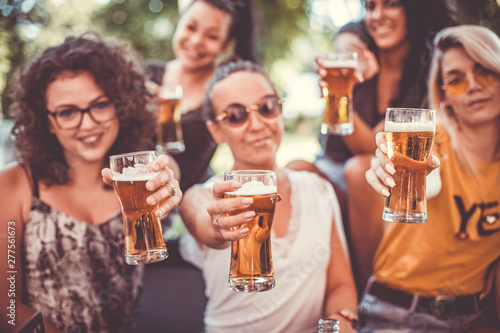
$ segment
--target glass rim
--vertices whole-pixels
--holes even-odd
[[[328,52],[323,52],[318,55],[320,58],[332,56],[353,56],[357,61],[358,57],[358,52],[352,51],[326,51]]]
[[[269,175],[276,174],[274,170],[256,169],[242,169],[238,170],[229,170],[224,172],[225,175]]]
[[[389,107],[387,108],[386,109],[386,113],[392,111],[407,111],[424,112],[436,112],[436,110],[434,109],[416,108],[395,107]]]
[[[156,151],[152,150],[144,150],[146,151],[141,151],[124,153],[113,155],[110,156],[110,159],[114,159],[126,157],[132,156],[143,155],[153,153],[153,154],[156,158]]]

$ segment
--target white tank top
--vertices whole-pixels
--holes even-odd
[[[346,244],[338,202],[332,186],[313,173],[285,170],[291,184],[291,216],[286,236],[279,238],[271,232],[271,244],[276,286],[270,291],[251,293],[241,293],[233,291],[227,286],[230,260],[230,248],[219,250],[204,247],[200,249],[193,237],[187,234],[180,241],[180,251],[184,259],[191,262],[202,270],[206,284],[205,293],[208,299],[204,320],[206,333],[225,332],[261,332],[265,333],[278,332],[316,332],[317,321],[322,315],[327,279],[327,270],[330,258],[330,243],[332,222],[334,218],[338,221],[336,225],[340,229],[339,236],[345,247]],[[220,178],[214,177],[201,186],[212,187]]]

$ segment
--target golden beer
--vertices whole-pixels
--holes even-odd
[[[231,250],[230,281],[236,286],[242,286],[250,288],[274,287],[274,274],[272,262],[271,243],[270,236],[277,198],[277,193],[252,196],[254,203],[246,210],[252,210],[256,212],[255,216],[252,220],[237,228],[247,227],[249,231],[245,237],[232,243]],[[238,195],[231,195],[225,194],[224,198],[242,197]],[[243,211],[233,211],[227,215],[235,215]]]
[[[157,125],[157,144],[159,150],[165,150],[170,153],[181,152],[185,150],[181,122],[182,113],[180,107],[180,100],[182,97],[182,90],[180,86],[176,86],[172,87],[162,87],[160,93],[160,100],[157,115],[158,120]]]
[[[418,223],[427,221],[426,191],[427,160],[430,155],[434,141],[435,131],[434,122],[429,122],[420,124],[410,123],[398,123],[386,121],[386,130],[385,134],[388,150],[388,156],[394,164],[396,172],[393,176],[396,185],[390,189],[390,194],[386,201],[383,214],[383,218],[389,221]]]
[[[322,59],[322,65],[328,73],[324,79],[328,86],[323,89],[323,94],[326,99],[325,109],[321,127],[321,134],[327,134],[348,135],[353,133],[353,110],[352,93],[355,82],[355,73],[357,66],[357,58],[355,53],[335,53],[325,55]]]
[[[134,168],[129,166],[126,173],[120,173],[123,171],[122,167],[128,162],[133,162],[134,158],[129,154],[111,156],[111,162],[113,186],[121,206],[124,225],[125,249],[125,260],[127,264],[134,265],[145,263],[150,263],[160,261],[168,257],[168,253],[163,236],[162,228],[160,219],[154,215],[160,204],[150,205],[146,202],[146,198],[152,193],[146,189],[146,183],[156,175],[156,173],[145,173],[143,168],[134,173]],[[122,158],[127,162],[118,162],[115,160]]]
[[[228,282],[228,286],[235,291],[251,292],[256,291],[264,291],[272,289],[275,285],[271,246],[271,230],[275,212],[276,204],[279,200],[276,185],[263,185],[261,186],[250,188],[244,184],[242,188],[233,192],[226,192],[223,198],[248,197],[253,198],[253,203],[247,208],[243,210],[237,210],[226,213],[228,216],[235,215],[248,211],[253,211],[257,214],[250,221],[233,229],[246,228],[250,229],[247,235],[240,240],[232,242],[231,249],[230,269]],[[241,180],[234,179],[241,182]]]

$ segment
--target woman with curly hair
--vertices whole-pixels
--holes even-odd
[[[142,267],[125,265],[123,226],[119,203],[113,190],[102,182],[101,169],[108,167],[110,155],[152,148],[151,136],[155,121],[151,113],[145,111],[148,97],[139,64],[131,50],[114,42],[103,40],[99,35],[90,33],[77,37],[68,37],[61,45],[49,48],[22,73],[19,84],[14,87],[14,110],[17,116],[12,132],[19,162],[0,171],[1,192],[0,197],[2,234],[7,229],[12,239],[2,238],[0,247],[2,252],[0,263],[3,271],[13,271],[16,280],[15,295],[18,322],[22,320],[22,314],[30,307],[41,311],[49,332],[54,327],[62,331],[97,332],[125,332],[132,329],[141,288]],[[146,185],[153,194],[147,198],[149,204],[162,203],[156,215],[164,215],[179,203],[180,195],[173,196],[167,183],[178,188],[178,181],[174,177],[175,162],[162,155],[155,160],[153,168],[161,172]],[[0,284],[2,295],[7,295],[11,287],[4,278]],[[8,306],[6,297],[2,297],[2,309]],[[0,327],[9,329],[3,317]]]

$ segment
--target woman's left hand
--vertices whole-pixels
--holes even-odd
[[[153,205],[160,203],[159,207],[156,211],[156,216],[161,217],[169,212],[179,204],[182,197],[182,193],[179,187],[179,182],[175,179],[173,170],[169,166],[169,157],[165,155],[160,155],[154,159],[151,165],[152,169],[156,172],[160,172],[155,177],[151,179],[146,183],[146,188],[153,193],[146,200],[148,204]],[[104,182],[112,187],[111,170],[108,168],[104,168],[101,172]]]

